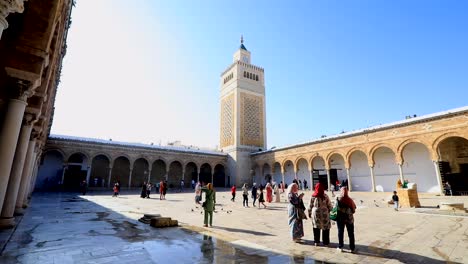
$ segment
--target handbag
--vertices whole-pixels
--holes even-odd
[[[330,220],[336,221],[337,220],[338,212],[338,201],[337,199],[331,211],[330,212]]]

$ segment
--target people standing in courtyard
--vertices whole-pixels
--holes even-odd
[[[308,180],[304,179],[304,184],[303,182],[304,186],[304,189],[307,190],[308,188],[307,181]]]
[[[330,199],[325,193],[325,189],[322,183],[316,183],[315,190],[311,197],[311,199],[308,208],[308,212],[309,216],[312,220],[313,232],[314,238],[314,242],[315,246],[318,246],[320,242],[320,234],[322,230],[322,241],[324,246],[329,245],[330,241],[330,231],[331,225],[330,218],[330,214],[329,214],[332,209],[332,205]]]
[[[195,181],[196,180],[192,179],[191,184],[192,189],[194,190],[195,188]]]
[[[117,183],[115,183],[113,189],[113,197],[117,197],[119,193],[118,194],[118,190]]]
[[[231,190],[231,194],[232,196],[231,201],[233,202],[235,201],[236,191],[236,185],[232,185]]]
[[[446,182],[445,183],[444,187],[445,191],[445,195],[449,195],[451,196],[453,195],[451,186],[449,182],[448,181]]]
[[[275,184],[274,188],[275,198],[275,202],[278,203],[280,202],[280,193],[278,184]]]
[[[345,226],[347,231],[349,239],[349,244],[351,252],[354,253],[355,251],[354,223],[353,213],[354,215],[356,208],[354,201],[350,198],[348,194],[348,189],[345,187],[341,187],[341,195],[337,199],[338,206],[337,217],[338,236],[339,244],[338,251],[342,252],[344,245],[344,232]]]
[[[164,182],[162,179],[159,184],[159,190],[160,196],[160,200],[163,200],[164,198],[164,194],[163,196],[164,190]]]
[[[167,182],[165,179],[163,182],[163,198],[165,201],[165,196],[167,192],[168,186]]]
[[[295,182],[289,185],[287,192],[289,202],[288,205],[288,218],[289,216],[288,222],[290,229],[290,233],[293,241],[298,242],[304,236],[303,225],[303,221],[298,212],[302,208],[300,208],[302,200],[304,194],[298,194],[298,186]]]
[[[82,195],[85,195],[87,191],[87,185],[86,180],[83,180],[80,185],[80,187]]]
[[[285,186],[282,180],[280,183],[280,184],[282,192],[283,194],[285,190]]]
[[[299,190],[303,190],[303,185],[301,180],[298,181],[299,189]]]
[[[142,186],[141,191],[140,197],[142,198],[146,198],[146,193],[147,189],[146,182],[143,182]]]
[[[270,183],[267,183],[265,188],[266,190],[266,192],[267,202],[270,203],[272,202],[273,198],[272,199],[273,190]]]
[[[200,204],[200,203],[202,197],[202,193],[201,189],[202,187],[200,182],[198,181],[195,187],[195,202],[196,204]]]
[[[260,187],[258,197],[259,206],[258,207],[260,210],[260,205],[261,205],[265,206],[263,207],[266,208],[264,197],[263,191],[263,187],[261,185]]]
[[[399,198],[396,191],[393,192],[392,200],[394,204],[394,210],[397,211],[398,211],[399,205]]]
[[[257,188],[256,183],[253,183],[253,186],[251,192],[253,201],[253,205],[255,208],[255,203],[257,199]]]
[[[243,206],[245,207],[249,207],[248,204],[248,187],[246,183],[245,182],[242,188],[243,196]]]
[[[183,192],[184,187],[184,183],[185,185],[183,178],[180,182],[180,192]]]
[[[208,227],[208,223],[212,228],[213,212],[215,210],[216,198],[215,190],[213,188],[211,183],[208,183],[207,186],[202,188],[202,192],[205,192],[205,202],[203,203],[204,213],[204,227]]]
[[[151,183],[152,182],[148,182],[146,186],[146,198],[150,199],[150,196],[151,190],[153,186]]]

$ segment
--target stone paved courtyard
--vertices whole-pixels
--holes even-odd
[[[180,193],[169,193],[166,200],[160,201],[157,194],[150,199],[140,199],[137,193],[124,190],[120,197],[111,197],[110,193],[92,192],[84,196],[68,193],[40,193],[33,196],[32,202],[15,231],[0,231],[0,240],[9,240],[2,252],[0,263],[136,263],[140,261],[149,263],[268,263],[468,263],[468,217],[463,215],[459,216],[448,213],[441,215],[435,207],[440,201],[460,201],[468,205],[468,197],[442,197],[431,195],[420,195],[421,209],[402,209],[396,213],[382,201],[390,194],[380,193],[351,193],[358,207],[355,217],[357,254],[336,252],[337,232],[336,225],[332,226],[330,247],[314,247],[312,241],[312,228],[310,220],[305,221],[305,235],[303,244],[291,243],[287,221],[286,204],[284,194],[281,203],[268,204],[268,209],[242,208],[242,198],[238,197],[235,203],[230,201],[230,193],[226,190],[217,190],[217,211],[214,215],[214,225],[211,229],[202,227],[203,216],[200,206],[195,206],[192,192]],[[137,221],[144,213],[157,213],[179,220],[179,228],[156,229]],[[310,197],[310,192],[306,192],[306,197]]]

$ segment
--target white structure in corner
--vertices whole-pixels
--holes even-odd
[[[251,64],[251,54],[246,48],[243,43],[243,39],[241,36],[241,44],[238,50],[234,53],[233,62],[221,75],[221,92],[220,96],[221,104],[220,135],[220,148],[228,154],[228,164],[227,169],[228,185],[234,184],[239,185],[245,182],[250,183],[252,179],[251,160],[250,153],[266,149],[266,133],[264,69],[255,65]]]

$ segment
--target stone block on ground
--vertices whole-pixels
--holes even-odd
[[[419,201],[417,189],[397,189],[397,194],[399,198],[399,203],[401,207],[405,207],[409,208],[416,207],[420,207],[420,203]]]
[[[161,228],[162,227],[170,227],[179,225],[177,220],[173,220],[169,217],[155,217],[157,218],[152,218],[151,221],[150,225],[153,227]]]

